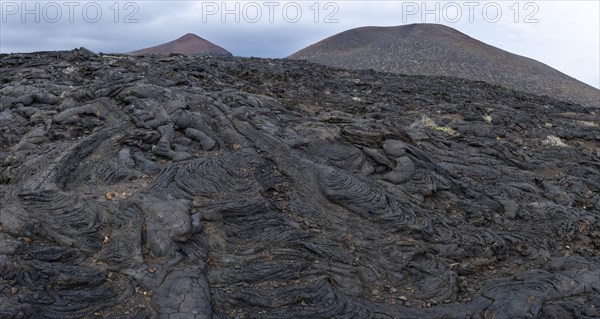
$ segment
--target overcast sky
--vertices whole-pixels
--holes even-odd
[[[324,38],[345,30],[362,26],[392,26],[413,23],[441,23],[452,27],[477,39],[508,51],[538,60],[595,87],[600,89],[600,0],[578,1],[475,1],[422,1],[271,1],[105,1],[40,1],[22,0],[14,1],[0,0],[0,53],[65,50],[83,46],[97,52],[114,53],[126,52],[171,41],[187,33],[194,33],[228,50],[238,56],[246,56],[282,58]]]

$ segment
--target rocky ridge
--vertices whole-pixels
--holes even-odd
[[[592,318],[600,306],[600,129],[600,110],[484,83],[443,77],[414,76],[328,68],[303,61],[209,57],[96,55],[78,51],[0,55],[0,318],[334,318]]]

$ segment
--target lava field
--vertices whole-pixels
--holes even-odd
[[[0,318],[570,318],[600,317],[600,107],[589,107],[476,82],[447,77],[414,76],[330,68],[303,61],[225,57],[95,55],[85,50],[0,55]]]

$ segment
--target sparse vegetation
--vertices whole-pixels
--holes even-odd
[[[410,127],[419,129],[426,128],[438,131],[444,132],[448,134],[454,136],[459,134],[453,129],[449,127],[445,127],[439,126],[430,118],[427,116],[422,116],[420,119],[412,123]]]
[[[598,123],[591,121],[578,121],[578,123],[584,126],[589,127],[598,127]]]
[[[542,145],[550,146],[565,147],[568,145],[561,139],[560,138],[553,135],[548,135],[544,141],[542,141]]]

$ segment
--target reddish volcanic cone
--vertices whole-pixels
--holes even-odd
[[[232,54],[228,51],[192,33],[189,33],[175,40],[159,45],[151,47],[130,52],[127,54],[134,55],[159,54],[165,54],[178,53],[188,55],[218,55],[231,56]]]

